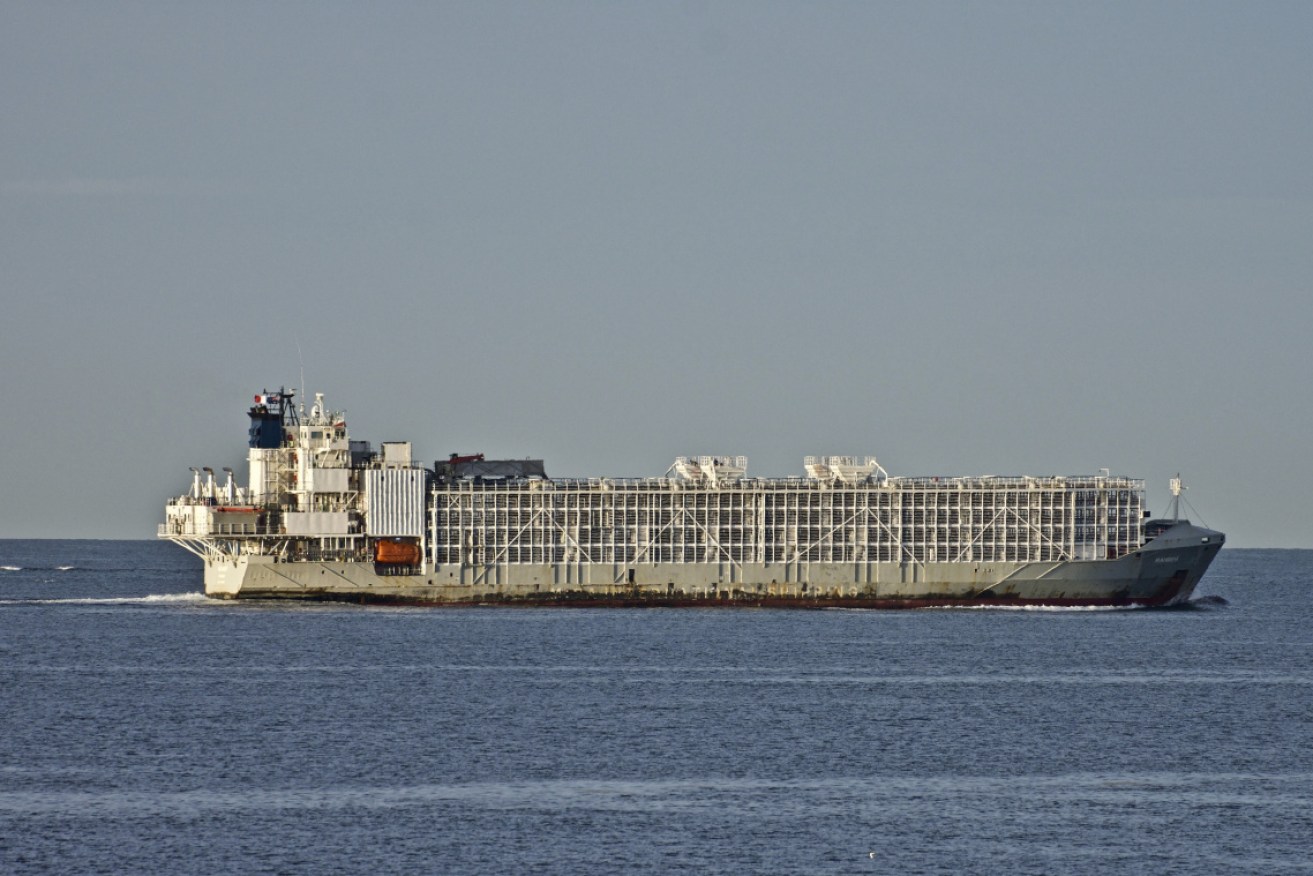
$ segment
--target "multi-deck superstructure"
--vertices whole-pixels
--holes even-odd
[[[1225,539],[1222,534],[1178,520],[1145,522],[1143,481],[1109,475],[1050,477],[892,477],[871,457],[807,457],[804,478],[749,478],[743,456],[679,457],[662,477],[631,479],[549,479],[540,460],[485,460],[482,455],[455,456],[427,468],[413,461],[409,442],[383,443],[378,450],[348,437],[344,415],[328,409],[319,394],[308,412],[294,408],[292,392],[259,394],[250,409],[249,486],[236,487],[231,470],[220,484],[210,469],[194,470],[192,489],[169,503],[160,533],[204,558],[206,593],[215,596],[301,597],[444,603],[849,605],[883,607],[941,604],[1168,604],[1186,600]]]

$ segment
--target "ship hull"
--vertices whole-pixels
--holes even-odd
[[[1027,563],[966,563],[702,564],[646,564],[627,567],[594,564],[546,565],[519,564],[442,566],[400,575],[397,568],[361,562],[278,562],[273,556],[249,555],[206,561],[206,594],[216,598],[325,600],[391,604],[462,605],[838,608],[884,609],[947,606],[1169,606],[1186,602],[1224,542],[1223,534],[1181,522],[1135,552],[1116,559]]]

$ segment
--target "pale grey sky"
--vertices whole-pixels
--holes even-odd
[[[874,453],[892,474],[1052,474],[1113,472],[1147,479],[1154,511],[1164,511],[1167,479],[1180,470],[1199,520],[1229,533],[1232,545],[1310,547],[1310,343],[1313,297],[1313,3],[965,3],[21,3],[0,4],[0,435],[0,537],[153,537],[165,498],[186,488],[191,464],[244,468],[247,402],[260,388],[305,382],[347,412],[354,438],[411,441],[425,460],[456,451],[545,458],[549,475],[658,475],[677,454],[744,453],[757,475],[800,474],[804,454]]]

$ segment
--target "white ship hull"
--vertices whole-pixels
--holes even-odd
[[[1022,563],[838,564],[782,565],[655,564],[633,568],[633,578],[611,567],[531,565],[474,565],[435,569],[421,574],[381,574],[372,562],[279,562],[272,556],[248,555],[206,562],[205,593],[216,598],[323,599],[382,603],[574,605],[770,605],[808,607],[847,606],[885,608],[936,605],[1172,605],[1187,601],[1224,541],[1220,533],[1183,523],[1160,536],[1140,551],[1112,561],[1073,561]]]

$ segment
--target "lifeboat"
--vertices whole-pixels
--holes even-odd
[[[374,561],[380,564],[393,565],[419,566],[421,558],[420,545],[412,540],[400,539],[382,539],[374,543]]]

